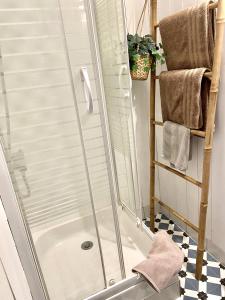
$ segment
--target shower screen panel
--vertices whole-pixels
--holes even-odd
[[[104,261],[108,251],[102,244],[109,245],[103,237],[110,235],[110,249],[114,254],[113,266],[118,279],[121,278],[113,218],[107,231],[99,223],[104,221],[104,216],[98,217],[102,211],[107,210],[112,216],[110,183],[102,125],[99,109],[99,96],[96,89],[96,81],[90,47],[85,8],[82,0],[67,1],[63,0],[0,0],[0,66],[1,76],[0,87],[1,91],[0,106],[0,136],[12,182],[32,238],[50,298],[52,300],[82,299],[105,287],[109,273]]]
[[[96,22],[103,77],[107,109],[112,145],[114,152],[115,163],[117,172],[120,201],[133,212],[133,214],[138,215],[139,197],[137,179],[136,158],[132,111],[131,90],[131,82],[129,72],[129,61],[128,59],[126,30],[124,14],[123,0],[94,0]]]

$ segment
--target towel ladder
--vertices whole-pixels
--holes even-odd
[[[156,85],[157,76],[155,70],[151,70],[150,99],[150,228],[154,233],[155,202],[157,202],[185,224],[194,230],[198,233],[198,239],[195,278],[201,280],[203,261],[203,256],[205,249],[206,218],[207,212],[209,185],[210,171],[210,167],[214,129],[216,107],[217,105],[218,92],[220,77],[221,62],[223,43],[223,38],[225,18],[225,0],[218,0],[218,1],[209,5],[209,9],[217,9],[216,28],[216,34],[213,66],[212,71],[205,74],[211,81],[209,101],[209,106],[207,116],[207,123],[205,131],[197,130],[191,130],[191,134],[205,139],[204,144],[203,170],[201,182],[174,169],[155,160],[155,126],[163,126],[163,123],[155,120],[155,107]],[[160,200],[155,197],[155,165],[166,170],[201,188],[201,195],[198,227],[190,222],[189,220],[172,208]],[[157,30],[158,26],[157,19],[157,0],[150,0],[151,7],[150,11],[151,15],[151,30],[152,36],[155,41],[157,40]]]

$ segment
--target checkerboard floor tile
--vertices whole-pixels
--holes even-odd
[[[206,300],[225,300],[225,267],[218,262],[212,255],[207,252],[204,253],[203,275],[200,281],[195,279],[195,261],[197,250],[197,245],[195,241],[190,237],[179,227],[171,220],[162,214],[157,214],[155,221],[155,231],[166,230],[167,232],[183,251],[185,256],[183,265],[181,270],[179,273],[180,284],[181,300],[193,300],[197,299]],[[149,227],[150,223],[149,219],[145,219],[145,224]]]

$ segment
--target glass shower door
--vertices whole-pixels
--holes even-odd
[[[131,83],[129,72],[129,65],[126,30],[124,11],[124,4],[122,0],[95,0],[93,4],[95,15],[98,39],[103,77],[108,118],[117,174],[120,199],[122,205],[126,207],[135,215],[141,219],[140,202],[138,187],[134,128],[134,124],[132,106]]]
[[[113,254],[113,267],[121,278],[119,261],[115,239],[115,229],[112,221],[109,228],[104,228],[104,211],[112,215],[110,183],[101,119],[99,109],[99,96],[96,90],[96,82],[90,48],[84,1],[30,0],[0,0],[0,34],[1,54],[0,66],[1,70],[0,127],[1,139],[11,179],[34,245],[33,252],[37,254],[37,259],[51,300],[78,300],[104,288],[110,275],[105,262],[109,252]]]

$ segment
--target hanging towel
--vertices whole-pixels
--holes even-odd
[[[182,70],[166,71],[161,73],[159,77],[162,113],[163,121],[171,121],[192,129],[198,129],[205,127],[206,121],[208,102],[210,83],[209,79],[202,77],[207,69],[205,68],[196,68],[198,69],[186,70]]]
[[[190,156],[190,129],[178,124],[168,121],[167,120],[164,124],[163,129],[163,157],[169,161],[171,166],[172,167],[177,169],[181,171],[185,171],[187,169]]]
[[[155,290],[159,292],[163,289],[167,287],[172,279],[180,270],[182,266],[184,255],[177,245],[173,241],[169,235],[165,231],[161,231],[156,233],[152,245],[152,247],[148,255],[147,259],[142,262],[132,269],[133,272],[141,274],[155,289]]]
[[[211,69],[213,61],[214,38],[215,24],[215,10],[209,10],[208,5],[211,1],[206,1],[197,6],[191,7],[160,20],[159,27],[168,70],[189,69],[205,67]]]

